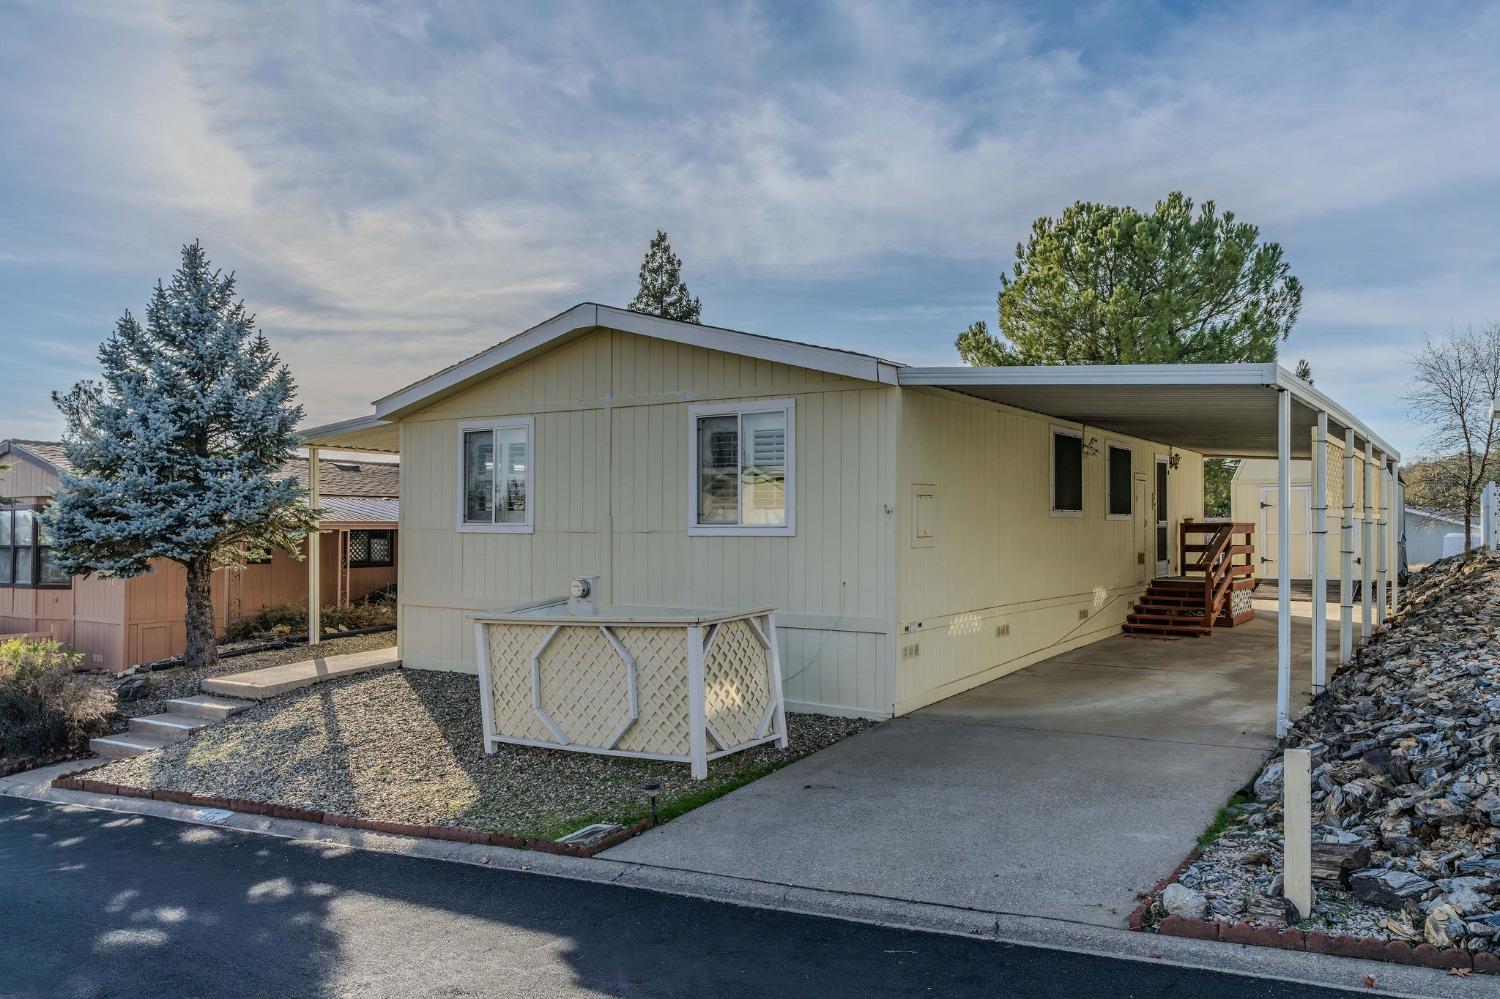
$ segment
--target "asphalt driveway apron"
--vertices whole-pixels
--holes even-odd
[[[1054,657],[841,742],[605,853],[612,859],[783,884],[1112,926],[1123,925],[1139,896],[1178,863],[1230,794],[1247,782],[1274,747],[1275,615],[1262,611],[1255,622],[1202,639],[1171,641],[1116,637]],[[1306,681],[1309,640],[1303,619],[1294,632],[1298,686]]]

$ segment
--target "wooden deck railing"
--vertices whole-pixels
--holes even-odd
[[[1229,609],[1230,595],[1237,579],[1254,575],[1254,524],[1223,521],[1198,521],[1184,520],[1179,527],[1179,562],[1186,576],[1201,572],[1203,577],[1204,622],[1209,628],[1223,616],[1226,620],[1232,618]],[[1190,543],[1190,535],[1201,539]]]

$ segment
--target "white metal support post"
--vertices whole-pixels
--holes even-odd
[[[1277,567],[1278,589],[1277,682],[1277,738],[1284,738],[1290,726],[1291,654],[1290,560],[1291,556],[1289,527],[1290,489],[1291,393],[1283,389],[1278,394],[1277,503]]]
[[[1373,446],[1367,441],[1365,446],[1363,466],[1363,521],[1361,527],[1361,642],[1368,640],[1372,628],[1374,565],[1373,457]]]
[[[687,627],[687,655],[689,707],[691,775],[694,780],[704,780],[708,777],[707,760],[707,732],[704,639],[704,629],[700,624]]]
[[[1394,566],[1391,577],[1390,612],[1394,615],[1399,608],[1399,576],[1404,563],[1404,548],[1403,543],[1405,516],[1405,507],[1404,486],[1400,480],[1398,471],[1393,471],[1393,478],[1395,494],[1393,525],[1392,531],[1394,556]]]
[[[1344,503],[1341,529],[1340,602],[1341,606],[1340,629],[1340,665],[1347,665],[1352,657],[1354,525],[1354,472],[1355,462],[1353,429],[1346,429],[1344,439],[1343,498]]]
[[[307,537],[308,583],[308,645],[319,645],[321,629],[320,598],[321,577],[320,572],[320,533],[314,528]],[[315,510],[319,507],[319,448],[308,447],[309,475],[309,506]]]
[[[1390,479],[1387,456],[1382,455],[1379,470],[1379,512],[1377,518],[1377,548],[1378,556],[1375,598],[1375,621],[1377,625],[1384,623],[1386,613],[1389,543],[1389,510],[1391,498]]]
[[[1328,413],[1320,411],[1317,415],[1315,428],[1313,493],[1314,571],[1312,601],[1312,690],[1314,695],[1321,693],[1326,685],[1327,663],[1327,614],[1326,601],[1327,591],[1326,546],[1327,524],[1327,453]]]

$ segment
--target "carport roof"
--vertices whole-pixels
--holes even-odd
[[[1375,450],[1396,461],[1400,454],[1337,403],[1276,363],[1260,364],[961,367],[903,367],[897,370],[899,385],[939,387],[1104,430],[1172,444],[1211,456],[1275,458],[1277,451],[1277,396],[1288,391],[1292,398],[1292,457],[1310,457],[1312,432],[1319,410],[1328,413],[1330,439],[1341,440],[1346,428],[1354,431],[1357,450],[1369,442]]]

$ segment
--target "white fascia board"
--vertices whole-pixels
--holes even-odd
[[[1295,400],[1315,412],[1320,411],[1328,413],[1331,420],[1342,427],[1353,430],[1357,438],[1368,442],[1390,461],[1399,463],[1400,457],[1399,453],[1360,421],[1322,392],[1279,365],[1273,365],[1276,371],[1278,387],[1289,391]]]
[[[306,428],[297,431],[298,440],[305,442],[317,438],[376,429],[390,424],[372,414],[314,427]]]
[[[968,366],[908,367],[899,369],[898,380],[901,385],[1000,386],[1149,386],[1277,385],[1276,364],[1236,364],[1144,365],[1077,365],[973,367]]]
[[[602,305],[582,303],[455,366],[376,401],[375,414],[381,419],[434,399],[571,334],[596,326],[825,372],[846,377],[895,385],[899,366],[876,357],[720,328],[676,321]]]

